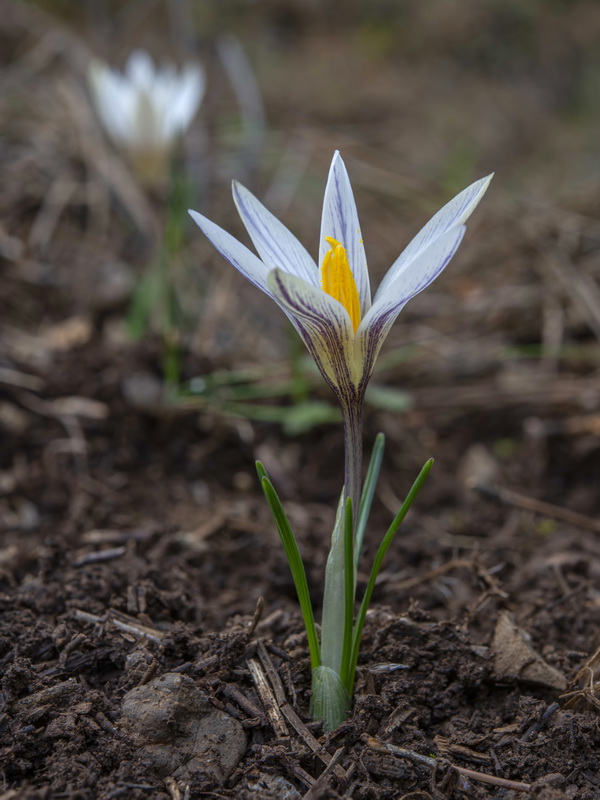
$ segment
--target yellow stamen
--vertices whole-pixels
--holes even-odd
[[[320,279],[322,289],[341,303],[347,311],[351,319],[355,333],[361,321],[360,299],[354,278],[349,264],[346,250],[341,243],[330,237],[325,237],[331,248],[325,255],[320,270]]]

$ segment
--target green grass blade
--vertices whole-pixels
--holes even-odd
[[[422,487],[434,463],[433,459],[429,459],[425,464],[418,475],[400,509],[384,537],[377,551],[369,579],[356,621],[354,628],[348,687],[351,696],[352,693],[360,644],[367,611],[369,606],[377,577],[386,553],[411,506]]]
[[[146,334],[149,329],[152,315],[160,300],[162,286],[159,269],[155,263],[148,267],[147,271],[141,278],[134,291],[126,316],[127,334],[136,341]]]
[[[355,569],[358,569],[367,522],[369,517],[382,462],[385,445],[385,437],[383,433],[378,433],[375,439],[368,469],[363,487],[357,520],[355,547],[354,551]]]
[[[260,462],[256,462],[256,467],[264,493],[277,527],[291,571],[306,629],[312,669],[320,667],[320,648],[314,620],[314,616],[304,567],[296,540],[282,505],[264,467]]]
[[[344,686],[348,688],[349,673],[352,651],[353,630],[355,595],[355,574],[353,540],[354,536],[353,525],[352,503],[351,498],[347,498],[345,506],[344,527],[344,572],[345,600],[344,607],[345,611],[343,644],[340,677]]]

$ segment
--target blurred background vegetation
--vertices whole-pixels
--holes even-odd
[[[404,311],[384,349],[378,379],[396,391],[430,387],[420,403],[442,403],[433,390],[481,382],[476,388],[487,400],[509,393],[512,403],[534,405],[549,397],[548,385],[570,370],[587,377],[596,370],[600,314],[599,146],[600,6],[589,0],[460,0],[372,0],[368,3],[342,0],[167,0],[3,2],[1,6],[0,144],[0,249],[4,266],[0,312],[9,332],[6,359],[30,349],[38,360],[49,346],[48,330],[76,344],[94,339],[122,354],[132,347],[127,325],[137,288],[169,235],[174,243],[168,257],[181,381],[217,371],[271,364],[282,366],[287,394],[305,396],[307,387],[292,381],[307,369],[282,315],[216,254],[184,214],[186,202],[246,241],[230,197],[230,179],[239,178],[271,208],[316,256],[322,195],[333,150],[342,150],[354,187],[374,284],[436,208],[473,180],[495,170],[495,179],[450,270]],[[135,48],[145,48],[159,63],[201,62],[206,74],[206,97],[177,154],[174,166],[183,191],[148,192],[138,183],[127,162],[103,133],[89,96],[86,77],[90,61],[97,57],[120,69]],[[145,319],[136,332],[146,341],[133,360],[155,375],[162,370],[152,355],[158,329]],[[411,405],[405,394],[382,394],[376,404],[399,409]],[[148,395],[144,383],[131,396]]]

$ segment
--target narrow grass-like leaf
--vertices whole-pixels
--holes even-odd
[[[304,567],[297,543],[289,522],[279,498],[262,463],[257,460],[256,467],[263,490],[278,530],[290,568],[294,582],[307,634],[312,669],[320,667],[320,648],[314,620],[314,616]]]
[[[354,551],[355,569],[358,570],[366,526],[369,516],[381,467],[385,444],[385,437],[383,433],[378,433],[375,439],[369,465],[363,487],[357,520],[355,546]]]
[[[137,342],[149,329],[151,316],[159,301],[162,287],[161,275],[157,264],[152,264],[140,280],[134,291],[126,317],[126,324],[128,335]]]
[[[383,410],[399,413],[403,413],[412,408],[413,404],[413,397],[408,393],[391,386],[379,385],[373,383],[368,386],[365,396],[365,402],[372,407]]]
[[[380,568],[386,553],[407,513],[424,483],[434,463],[434,459],[429,459],[425,464],[418,475],[400,509],[389,528],[382,541],[376,554],[367,586],[361,604],[354,628],[348,687],[350,696],[352,695],[359,650],[362,634],[367,612]]]
[[[345,590],[344,607],[345,611],[344,622],[344,632],[340,675],[343,685],[348,689],[349,672],[352,650],[355,593],[356,583],[355,578],[354,549],[353,540],[354,536],[353,527],[352,503],[351,498],[347,498],[345,506],[344,525],[344,582]]]

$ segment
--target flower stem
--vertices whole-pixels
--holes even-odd
[[[361,481],[363,445],[362,441],[363,415],[363,407],[362,400],[357,399],[341,405],[344,436],[345,466],[345,500],[350,497],[354,514],[354,526],[356,530],[356,522],[361,496]]]

